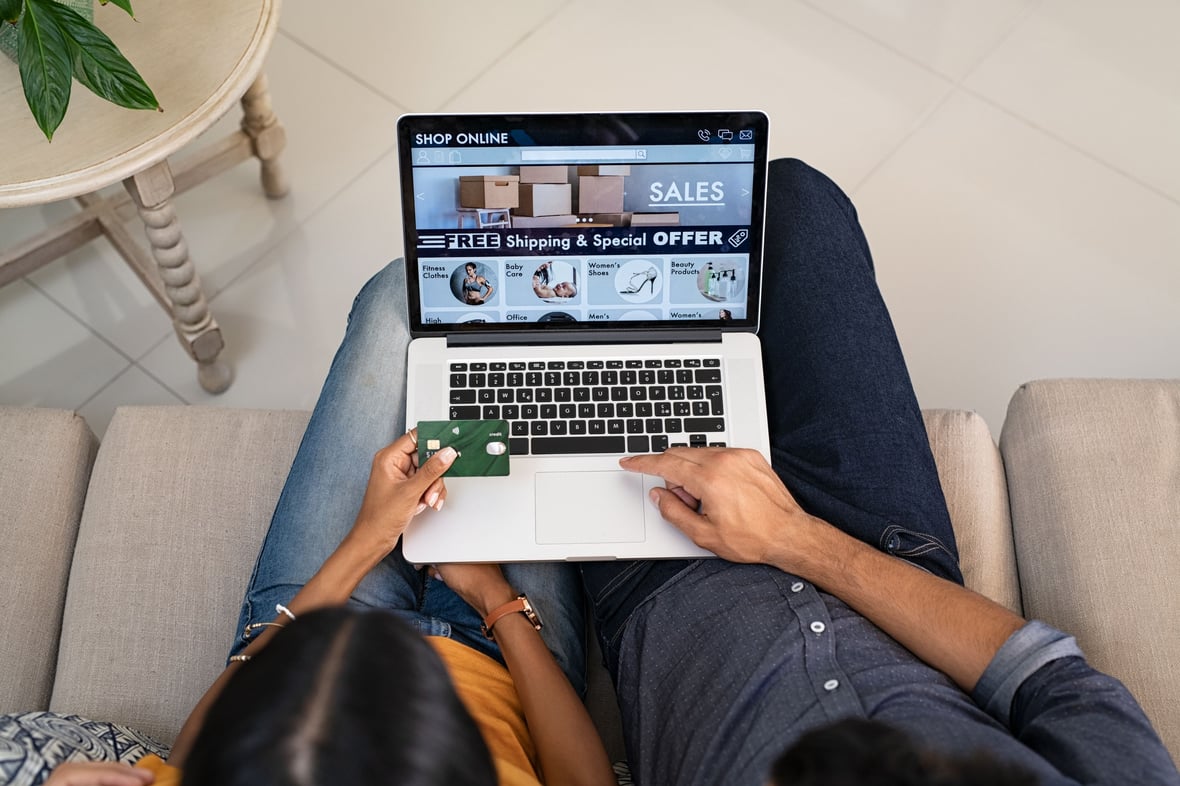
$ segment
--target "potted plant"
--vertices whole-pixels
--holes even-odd
[[[14,49],[26,101],[38,125],[49,140],[63,119],[69,101],[73,78],[77,80],[101,98],[130,109],[160,109],[155,96],[136,70],[109,38],[96,27],[91,20],[65,3],[52,0],[0,0],[0,46],[7,41],[9,50]],[[104,4],[111,2],[133,16],[130,0],[99,0]],[[92,0],[82,0],[81,7],[93,13]]]

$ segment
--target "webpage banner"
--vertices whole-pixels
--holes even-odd
[[[736,162],[683,164],[434,167],[413,169],[419,294],[424,324],[656,320],[739,320],[747,317],[753,163]]]

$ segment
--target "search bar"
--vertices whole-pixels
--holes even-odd
[[[597,160],[631,160],[646,159],[646,149],[589,149],[579,148],[575,149],[524,149],[520,151],[521,161],[554,161],[569,160],[579,162]]]

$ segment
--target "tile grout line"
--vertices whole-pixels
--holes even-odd
[[[175,397],[186,405],[192,405],[190,401],[153,373],[148,368],[142,364],[143,360],[154,351],[168,341],[174,335],[174,331],[156,341],[137,358],[133,359],[133,365]],[[218,294],[225,289],[223,287]]]
[[[505,60],[513,51],[569,8],[573,3],[567,2],[543,18],[531,29],[527,31],[510,46],[505,49],[489,63],[481,67],[473,77],[463,84],[445,100],[439,105],[440,109],[448,106],[453,102],[469,88],[477,82],[484,72],[494,67]]]
[[[97,390],[76,406],[74,407],[74,411],[79,411],[92,401],[99,395],[113,385],[119,379],[127,373],[135,364],[131,363],[124,367],[113,377],[100,386]]]
[[[997,101],[971,88],[960,85],[959,90],[984,103],[1035,131],[1042,134],[1051,140],[1095,163],[1176,206],[1180,207],[1180,196],[1175,196],[1123,169],[1111,162],[1046,128],[1034,121],[1001,104]]]
[[[890,161],[894,158],[940,109],[946,105],[960,88],[959,85],[951,84],[944,94],[917,119],[903,136],[859,181],[848,190],[850,196],[854,195]]]
[[[821,5],[816,4],[813,0],[797,0],[803,5],[840,26],[877,45],[933,76],[957,86],[959,81],[945,74],[885,41],[878,38],[864,30],[833,14]]]
[[[28,277],[21,277],[29,286],[110,348],[128,363],[84,400],[76,406],[75,410],[80,409],[88,404],[134,367],[139,369],[168,392],[187,405],[191,403],[139,364],[139,360],[130,356],[77,315],[53,297]],[[140,357],[145,357],[152,351],[168,340],[170,333],[165,335],[150,345]]]
[[[167,392],[175,397],[186,406],[190,406],[194,403],[187,399],[177,391],[173,390],[170,386],[151,372],[137,361],[133,365]],[[154,349],[166,341],[166,337],[152,347]]]
[[[982,67],[985,62],[998,52],[1035,13],[1039,8],[1043,0],[1038,0],[1026,8],[1012,23],[1009,28],[1000,38],[993,47],[983,54],[967,70],[958,82],[959,86],[964,86],[971,76]]]
[[[130,364],[135,362],[131,356],[123,351],[82,318],[56,299],[47,291],[40,287],[30,277],[26,276],[21,278],[32,288],[52,303],[59,309],[97,338]]]
[[[380,98],[390,103],[400,110],[409,111],[404,104],[358,75],[332,60],[303,40],[286,30],[280,25],[278,32],[284,37],[336,71],[354,81]]]
[[[1042,4],[1041,0],[1023,11],[1013,23],[1008,31],[957,80],[950,78],[883,41],[832,14],[811,0],[798,0],[805,6],[943,80],[951,83],[952,87],[930,110],[924,113],[902,140],[867,173],[848,193],[854,194],[914,136],[935,112],[947,103],[957,90],[983,102],[1097,164],[1179,207],[1180,199],[1126,171],[1112,163],[1047,129],[965,84],[987,59],[996,53],[1036,11]]]
[[[92,393],[72,409],[76,411],[82,408],[103,391],[110,387],[115,381],[129,370],[136,363],[133,359],[80,317],[67,308],[29,278],[26,276],[21,279],[32,289],[51,303],[62,312],[85,329],[89,333],[107,346],[127,363],[115,373],[115,374],[104,382]]]

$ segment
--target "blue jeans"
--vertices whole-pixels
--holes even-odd
[[[851,201],[830,179],[796,159],[772,160],[768,180],[762,307],[759,334],[763,355],[773,468],[804,509],[861,540],[957,583],[962,583],[953,531],[920,411],[891,320],[877,286],[870,252]],[[692,563],[691,561],[587,563],[581,569],[609,668],[615,672],[617,638],[635,607]]]
[[[285,484],[255,566],[240,615],[239,634],[230,652],[235,655],[249,643],[242,634],[247,624],[274,619],[276,603],[288,603],[348,533],[359,511],[374,454],[405,430],[405,358],[409,336],[406,322],[404,266],[399,259],[381,270],[362,289],[354,302],[343,342],[337,352]],[[497,644],[481,635],[479,615],[448,587],[403,559],[400,545],[361,581],[349,602],[356,607],[388,609],[426,635],[448,636],[503,662]],[[584,692],[585,627],[581,585],[576,567],[570,564],[531,563],[503,565],[506,579],[516,590],[527,593],[545,624],[541,634],[579,695]]]

